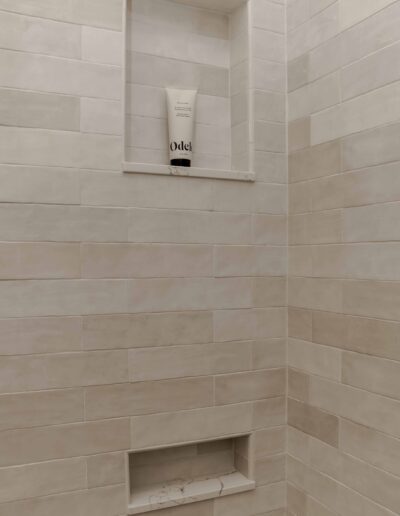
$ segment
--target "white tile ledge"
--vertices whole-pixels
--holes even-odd
[[[168,165],[151,164],[147,164],[127,162],[122,162],[122,171],[126,173],[136,173],[147,174],[164,175],[184,177],[209,178],[240,181],[253,182],[255,181],[255,173],[248,171],[237,171],[217,169],[209,169],[193,167],[176,167]]]
[[[160,485],[145,486],[139,490],[132,496],[128,509],[128,515],[137,514],[206,500],[251,490],[255,489],[255,481],[247,478],[236,470],[235,472],[215,478],[210,479],[188,480],[176,481],[172,483]]]

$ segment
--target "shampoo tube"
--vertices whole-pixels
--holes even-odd
[[[191,165],[193,150],[194,115],[197,92],[196,90],[183,90],[167,88],[168,112],[169,140],[170,164],[176,166],[190,167]]]

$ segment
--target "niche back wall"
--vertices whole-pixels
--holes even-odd
[[[254,161],[257,178],[254,184],[225,181],[122,173],[121,93],[122,89],[122,2],[118,0],[52,1],[36,0],[0,1],[1,44],[0,57],[0,157],[0,238],[1,242],[0,287],[0,515],[125,516],[127,507],[125,462],[127,450],[179,441],[223,437],[234,432],[255,432],[257,490],[184,508],[183,513],[204,516],[285,515],[285,469],[286,201],[284,7],[280,1],[252,0],[254,59],[252,70],[255,127]],[[163,513],[181,516],[182,508]]]

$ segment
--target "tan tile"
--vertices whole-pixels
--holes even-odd
[[[397,437],[400,437],[400,417],[398,417],[399,401],[364,391],[316,377],[310,377],[310,395],[309,399],[311,404],[321,409],[353,421],[360,424],[376,429]]]
[[[82,276],[88,278],[134,278],[147,277],[152,278],[159,277],[212,276],[212,247],[194,246],[130,244],[82,244]]]
[[[252,428],[252,403],[243,403],[239,404],[190,410],[133,417],[131,428],[131,449],[137,449],[161,445],[219,438],[223,436],[239,434],[250,432]],[[158,431],[163,427],[163,432]]]
[[[288,396],[294,399],[304,402],[308,402],[309,398],[309,375],[299,371],[289,368],[288,371]]]
[[[323,346],[309,342],[290,338],[288,342],[288,363],[289,367],[299,369],[307,373],[321,376],[339,381],[342,373],[342,356],[341,351],[327,346]]]
[[[251,276],[256,274],[256,250],[254,246],[214,246],[214,274],[217,276]]]
[[[269,308],[267,309],[259,309],[255,310],[255,336],[256,340],[260,340],[272,338],[286,337],[287,331],[287,308]]]
[[[126,460],[125,453],[116,452],[118,453],[113,453],[94,455],[87,457],[87,479],[88,487],[91,488],[125,483],[126,467]]]
[[[182,346],[171,346],[159,348],[140,348],[129,351],[130,381],[143,381],[217,374],[247,370],[251,369],[252,342],[239,342],[230,342]]]
[[[297,245],[290,248],[289,257],[289,276],[312,276],[312,247],[308,245],[302,246]],[[295,231],[295,227],[290,230]]]
[[[5,468],[0,468],[0,481],[1,485],[0,494],[0,499],[2,503],[29,498],[54,494],[66,491],[74,491],[86,488],[86,465],[84,459],[79,458],[60,461],[56,461]]]
[[[127,381],[128,377],[127,351],[100,351],[96,352],[69,353],[11,357],[0,357],[0,368],[3,380],[0,384],[0,392],[11,392],[80,386],[107,383],[115,383]]]
[[[269,277],[261,278],[259,277],[254,279],[253,284],[253,290],[254,306],[259,308],[268,307],[277,307],[286,306],[287,302],[287,289],[286,278],[282,277]]]
[[[53,391],[41,391],[30,393],[4,395],[0,396],[0,429],[5,430],[21,428],[26,428],[60,424],[78,422],[83,420],[84,405],[83,393],[79,390],[62,389]]]
[[[345,342],[346,348],[352,351],[378,356],[385,358],[396,360],[400,360],[399,335],[399,325],[393,322],[380,320],[357,317],[347,317],[348,333],[348,338]]]
[[[339,419],[335,416],[322,411],[313,406],[289,399],[288,410],[288,424],[333,446],[338,446],[339,434]]]
[[[50,516],[54,514],[61,516],[69,516],[72,511],[75,516],[85,516],[88,514],[95,514],[98,516],[120,516],[126,509],[126,489],[124,485],[118,485],[109,487],[87,490],[44,497],[10,503],[2,506],[2,516],[11,516],[17,514],[21,516]]]
[[[287,241],[287,217],[280,215],[254,215],[253,220],[253,243],[260,245],[285,245]]]
[[[340,280],[334,280],[322,278],[289,278],[289,294],[290,304],[296,308],[300,308],[331,311],[338,312],[342,311],[342,285]]]
[[[215,398],[217,404],[224,404],[235,403],[279,396],[285,393],[286,376],[284,369],[277,369],[273,370],[269,370],[220,376],[215,377]]]
[[[346,343],[348,342],[347,335],[348,319],[344,315],[319,311],[315,311],[312,315],[312,321],[313,327],[312,340],[317,343],[338,348],[346,348]]]
[[[344,311],[346,314],[357,315],[395,320],[400,320],[400,284],[392,282],[366,281],[345,281],[343,288],[343,299]]]
[[[307,516],[307,509],[308,511],[307,502],[308,502],[306,493],[298,489],[290,483],[288,485],[288,506],[289,514],[300,516]]]
[[[256,322],[256,315],[253,310],[219,310],[214,312],[214,340],[218,342],[238,340],[249,340],[255,338]]]
[[[212,312],[194,312],[183,312],[160,314],[116,315],[91,316],[83,318],[83,327],[82,344],[85,349],[102,349],[162,346],[184,344],[207,343],[212,341]]]
[[[1,450],[1,458],[0,463],[2,467],[63,458],[124,450],[129,448],[129,419],[116,419],[108,421],[79,423],[18,430],[11,430],[3,432],[0,446]]]
[[[295,120],[289,124],[288,133],[289,151],[291,152],[306,148],[311,145],[311,138],[310,117]]]
[[[309,57],[308,53],[294,60],[288,62],[288,90],[292,91],[308,83],[308,77]]]
[[[295,308],[289,307],[288,316],[288,332],[290,337],[296,338],[309,341],[312,340],[312,312],[308,310],[297,309]]]
[[[257,431],[255,435],[255,453],[257,457],[262,457],[276,454],[284,452],[286,448],[286,427],[279,427],[277,428],[268,429]]]
[[[400,376],[400,364],[394,361],[352,353],[344,352],[343,357],[342,382],[348,385],[394,398],[400,399],[400,392],[398,383]]]
[[[252,359],[253,369],[265,369],[283,367],[286,363],[286,339],[269,339],[264,341],[254,341],[252,348]]]
[[[272,427],[281,425],[286,422],[286,401],[284,397],[277,397],[264,400],[257,401],[254,403],[253,424],[254,428],[258,429]]]
[[[347,453],[379,468],[388,472],[398,475],[399,469],[399,456],[400,447],[399,440],[375,431],[373,429],[350,422],[352,421],[342,420],[340,427],[340,449]]]
[[[255,476],[256,482],[258,486],[270,484],[281,481],[285,479],[285,467],[286,463],[285,459],[285,455],[281,454],[268,457],[261,458],[256,460],[255,465]]]
[[[311,187],[313,183],[305,182],[299,182],[295,183],[291,183],[289,186],[289,212],[291,215],[301,213],[306,213],[312,211],[311,196]]]
[[[212,405],[213,401],[213,384],[212,377],[142,382],[88,388],[86,392],[85,409],[87,419],[103,419],[109,417],[119,417],[131,415],[137,415],[178,410],[192,409]]]

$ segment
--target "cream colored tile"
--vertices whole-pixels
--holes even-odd
[[[283,427],[279,427],[270,429],[260,430],[255,433],[255,453],[257,457],[263,457],[280,453],[284,452],[286,449],[286,429]]]
[[[79,204],[79,184],[78,171],[73,169],[22,166],[8,165],[0,165],[0,176],[3,186],[0,196],[1,201],[10,203],[15,202],[38,203],[59,204]]]
[[[3,72],[0,82],[2,87],[32,90],[53,93],[113,99],[118,100],[121,95],[121,70],[115,67],[74,60],[61,59],[43,55],[1,50],[0,55],[0,61]]]
[[[44,496],[59,493],[66,491],[74,491],[86,488],[86,465],[84,459],[80,458],[78,459],[73,459],[20,466],[4,468],[0,469],[1,488],[0,493],[0,499],[2,503],[40,496]]]
[[[309,86],[310,108],[311,113],[317,112],[327,108],[333,106],[341,101],[341,96],[340,81],[341,77],[338,72],[336,72],[311,83]]]
[[[166,444],[187,442],[195,440],[210,439],[227,435],[231,435],[249,432],[252,427],[252,405],[247,403],[198,409],[167,413],[133,417],[131,429],[131,445],[132,449]],[[163,427],[163,432],[158,431]]]
[[[348,265],[349,255],[348,248],[340,245],[328,245],[324,246],[312,246],[312,276],[322,278],[322,277],[331,278],[344,278],[348,276],[349,272],[349,263]]]
[[[391,241],[397,240],[397,227],[394,223],[397,218],[397,214],[400,208],[400,203],[392,203],[388,204],[382,204],[346,209],[343,215],[343,239],[348,242]]]
[[[5,10],[16,12],[39,17],[55,19],[73,23],[85,23],[96,26],[107,27],[117,30],[121,30],[122,22],[121,12],[122,6],[121,0],[114,0],[108,1],[102,0],[98,1],[92,0],[83,0],[82,2],[74,0],[66,2],[56,2],[49,5],[46,0],[23,0],[16,5],[10,0],[2,0],[0,7]]]
[[[0,114],[2,121],[1,125],[75,131],[79,130],[80,105],[77,97],[20,91],[16,90],[0,89]]]
[[[70,24],[57,22],[50,20],[19,15],[10,12],[2,11],[0,15],[0,22],[3,28],[0,38],[0,42],[1,48],[6,49],[37,53],[70,58],[80,58],[81,31],[79,26]],[[18,11],[18,7],[14,10]]]
[[[392,0],[378,0],[374,1],[370,0],[365,1],[357,0],[340,0],[340,12],[341,28],[345,29],[352,26],[394,2]]]
[[[307,84],[308,82],[309,60],[309,55],[308,53],[294,60],[293,60],[288,63],[288,90],[293,91]]]
[[[289,275],[294,276],[312,276],[312,246],[294,246],[290,248],[289,259]]]
[[[213,392],[212,377],[201,378],[140,382],[87,388],[86,392],[85,407],[87,419],[103,419],[109,417],[120,417],[128,415],[138,415],[198,408],[213,405]]]
[[[283,215],[287,213],[287,206],[288,202],[287,195],[287,189],[286,185],[273,185],[260,183],[257,187],[255,194],[256,211],[259,213],[266,213],[279,215]]]
[[[235,276],[252,276],[256,274],[256,261],[258,249],[252,246],[214,246],[214,274],[217,276],[224,276],[228,277]]]
[[[282,246],[255,246],[256,268],[256,273],[260,276],[282,276],[286,275],[288,266],[288,253],[286,248]]]
[[[336,173],[341,170],[341,149],[339,141],[333,141],[308,148],[292,154],[289,157],[289,174],[290,182],[294,182],[319,177]]]
[[[300,183],[289,184],[289,212],[292,216],[294,214],[310,212],[312,208],[311,199],[312,183],[306,182],[298,182]]]
[[[220,405],[224,404],[235,403],[283,395],[285,391],[285,371],[282,369],[233,374],[229,375],[217,376],[215,380],[215,393],[216,403]]]
[[[122,126],[121,107],[118,101],[89,98],[81,98],[81,102],[80,107],[81,111],[80,118],[80,128],[82,132],[95,133],[99,133],[111,135],[118,135],[122,134]]]
[[[339,51],[343,35],[341,32],[338,36],[329,39],[311,51],[309,55],[309,79],[313,81],[331,73],[341,68],[342,60],[341,52]]]
[[[352,98],[388,84],[399,80],[400,78],[398,59],[400,44],[396,43],[358,61],[342,69],[341,76],[341,87],[342,97],[344,100]]]
[[[1,448],[1,467],[5,466],[72,457],[129,449],[129,419],[116,419],[111,421],[90,422],[51,426],[32,429],[9,430],[2,433]]]
[[[251,219],[249,215],[241,214],[178,211],[172,210],[168,211],[156,210],[132,210],[129,234],[129,240],[133,242],[188,243],[248,244],[250,240]]]
[[[122,34],[119,32],[84,26],[82,28],[82,56],[83,60],[120,66],[122,63]]]

